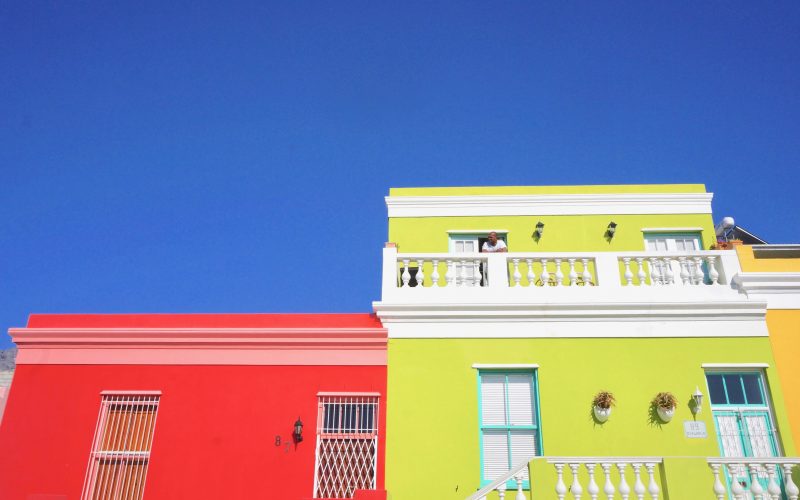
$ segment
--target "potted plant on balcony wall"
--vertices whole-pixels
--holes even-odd
[[[672,419],[678,402],[675,396],[669,392],[660,392],[655,396],[651,402],[651,405],[655,408],[658,415],[661,420],[666,423]]]
[[[606,422],[610,416],[612,407],[615,406],[615,397],[611,392],[605,391],[601,391],[596,394],[593,399],[593,412],[596,419],[601,423]]]

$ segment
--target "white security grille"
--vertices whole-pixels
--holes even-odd
[[[315,473],[315,498],[352,498],[356,489],[375,489],[376,483],[378,432],[378,396],[371,394],[336,394],[320,393],[318,402],[316,460]]]
[[[126,392],[107,393],[103,392],[101,405],[82,495],[82,500],[142,500],[159,401],[160,393]]]

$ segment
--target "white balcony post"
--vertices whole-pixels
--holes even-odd
[[[785,490],[790,500],[797,500],[800,495],[800,490],[797,486],[793,481],[792,474],[792,469],[794,464],[790,464],[786,463],[788,464],[783,464],[785,486]]]
[[[563,284],[564,275],[561,268],[562,261],[563,260],[559,258],[555,258],[554,260],[556,268],[555,278],[556,280],[556,286],[562,286]]]
[[[424,273],[423,269],[424,265],[424,260],[418,258],[417,262],[418,268],[416,276],[416,282],[418,287],[422,289],[424,286]]]
[[[596,255],[595,259],[596,285],[606,288],[620,288],[623,286],[620,279],[619,262],[617,255],[609,252],[601,252]]]
[[[486,262],[488,267],[488,284],[490,288],[509,288],[509,280],[506,253],[488,253],[485,254],[487,258]]]
[[[707,265],[709,272],[709,277],[712,285],[717,285],[720,275],[716,267],[716,256],[707,256],[706,259]]]
[[[740,470],[745,468],[740,464],[729,464],[727,465],[731,480],[731,491],[733,495],[735,500],[744,500],[745,496],[745,491],[743,487],[737,479]]]
[[[624,463],[618,463],[617,466],[619,473],[620,477],[620,481],[618,486],[618,490],[623,500],[628,500],[631,490],[625,478],[625,470],[628,464]]]
[[[590,496],[591,500],[596,500],[598,496],[600,490],[595,480],[594,475],[594,471],[596,464],[592,463],[586,463],[585,466],[588,472],[589,476],[589,481],[587,490]]]
[[[643,286],[646,285],[646,274],[644,268],[644,263],[643,265],[644,258],[642,257],[635,258],[637,265],[637,277],[639,281],[639,286]]]
[[[726,488],[721,481],[719,472],[720,466],[719,464],[710,464],[711,469],[714,476],[714,482],[713,489],[714,493],[718,500],[724,500],[727,492]]]
[[[542,267],[542,273],[540,274],[540,278],[542,282],[542,287],[547,287],[549,281],[550,275],[547,269],[547,267],[548,259],[541,259]]]
[[[583,488],[580,484],[578,477],[579,465],[581,464],[575,463],[570,463],[569,466],[572,473],[573,480],[570,489],[574,500],[581,500],[583,492]]]
[[[569,268],[569,272],[568,276],[569,280],[569,286],[575,286],[578,277],[575,268],[575,264],[576,258],[568,258]]]
[[[650,272],[651,286],[656,286],[661,284],[661,276],[659,270],[659,265],[657,265],[657,259],[653,257],[649,258]]]
[[[527,267],[527,273],[528,287],[535,287],[535,274],[533,266],[533,259],[527,257],[526,261]]]
[[[638,500],[643,500],[645,495],[646,490],[644,485],[641,479],[640,468],[641,470],[641,463],[633,463],[632,466],[634,473],[635,478],[634,487],[634,492]]]
[[[589,258],[582,258],[581,260],[583,269],[582,270],[582,274],[581,276],[583,280],[584,284],[589,284],[592,280],[592,276],[589,267]]]
[[[519,270],[519,260],[521,259],[515,258],[512,259],[513,265],[513,274],[514,286],[519,288],[521,279],[522,276]]]
[[[517,489],[515,497],[515,500],[526,500],[525,495],[523,491],[523,482],[524,478],[522,474],[517,474],[514,478],[517,484]]]
[[[402,286],[405,287],[409,287],[410,278],[411,278],[409,270],[410,259],[403,259],[403,263],[404,269],[402,275]]]
[[[630,268],[630,264],[631,258],[629,257],[623,257],[624,269],[624,278],[626,282],[626,286],[632,286],[633,274]]]
[[[603,490],[605,494],[608,499],[613,499],[615,492],[615,488],[611,479],[611,463],[602,463],[601,467],[604,473],[605,481]]]
[[[554,466],[556,470],[557,474],[557,483],[555,489],[558,500],[563,500],[567,492],[567,488],[563,480],[563,470],[564,464],[556,463]]]
[[[754,463],[749,463],[748,467],[751,480],[750,490],[754,497],[758,500],[764,500],[764,491],[759,481],[758,472],[759,465]]]
[[[505,497],[506,487],[505,483],[501,484],[502,485],[497,486],[496,491],[498,492],[498,496],[499,500],[504,500]]]
[[[767,491],[769,495],[772,500],[780,500],[781,493],[781,489],[776,479],[777,475],[776,471],[779,466],[775,465],[769,464],[765,465],[769,478],[768,484]]]
[[[398,286],[397,247],[387,247],[383,249],[382,285],[382,292],[384,297],[393,293]]]
[[[432,272],[431,277],[432,283],[432,287],[440,287],[439,282],[440,276],[438,271],[439,259],[432,259]]]
[[[447,258],[446,263],[445,286],[449,288],[453,287],[455,279],[455,270],[453,260]]]
[[[660,489],[657,484],[655,480],[654,472],[655,464],[653,463],[646,463],[645,466],[647,470],[649,478],[648,490],[653,500],[658,500]]]

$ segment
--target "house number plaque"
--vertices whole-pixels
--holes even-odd
[[[684,421],[684,430],[686,438],[708,438],[705,422],[699,421]]]

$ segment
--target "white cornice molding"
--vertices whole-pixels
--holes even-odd
[[[732,279],[732,283],[738,288],[741,293],[745,293],[750,298],[766,301],[769,309],[800,309],[800,273],[792,272],[739,272]]]
[[[704,363],[700,365],[704,369],[716,370],[729,369],[750,369],[769,368],[769,363]]]
[[[626,193],[620,194],[488,195],[460,196],[387,196],[385,199],[389,218],[408,217],[481,216],[567,215],[668,214],[710,214],[713,193]]]
[[[642,338],[665,337],[764,337],[768,335],[765,319],[766,303],[748,300],[744,301],[665,303],[642,302],[591,304],[582,303],[534,304],[513,303],[475,304],[393,304],[374,303],[374,309],[388,331],[390,338]]]
[[[538,369],[540,365],[536,364],[500,364],[474,363],[472,366],[473,369],[524,369]]]

